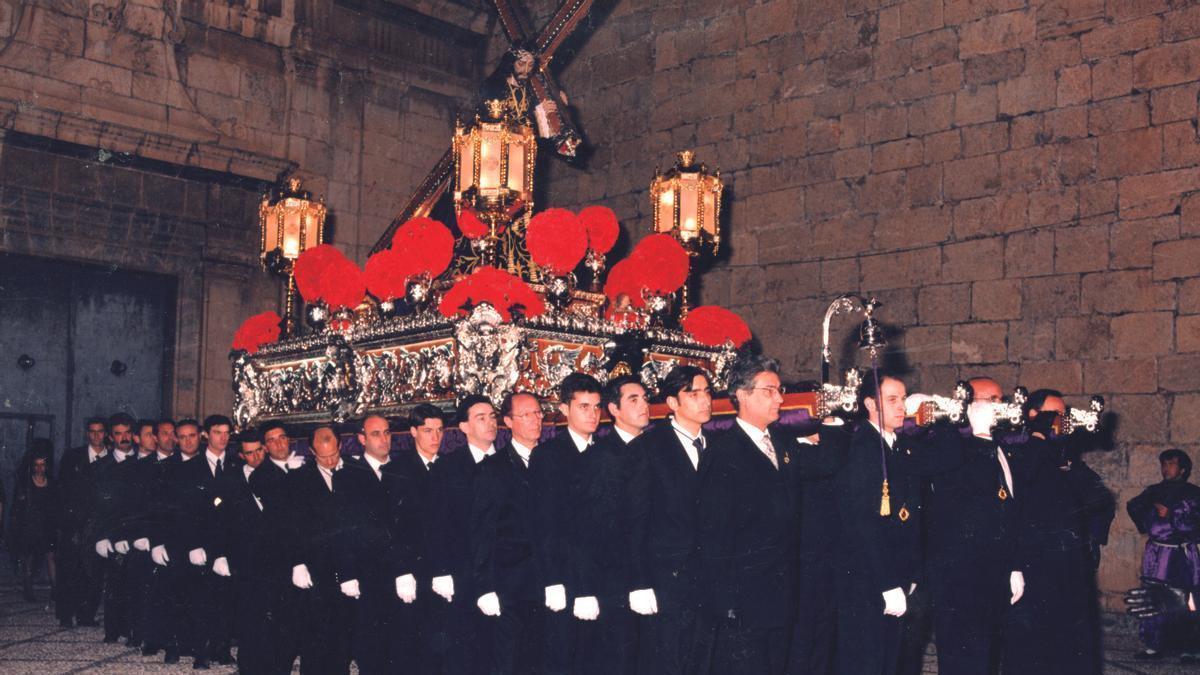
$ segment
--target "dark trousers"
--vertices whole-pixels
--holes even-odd
[[[1032,557],[1033,567],[1025,573],[1026,586],[1023,598],[1010,609],[1006,629],[1004,671],[1016,675],[1098,675],[1102,670],[1101,645],[1093,574],[1087,551],[1082,548],[1072,551],[1037,551]]]
[[[291,671],[290,665],[285,669],[276,661],[275,648],[280,637],[274,609],[277,596],[282,589],[273,587],[269,579],[250,576],[241,576],[235,573],[231,583],[234,590],[233,635],[237,642],[237,660],[238,672],[242,675],[280,675]]]
[[[682,675],[689,671],[687,664],[696,651],[696,615],[693,608],[661,598],[658,614],[636,618],[639,630],[637,665],[639,673],[652,673],[664,675]]]
[[[568,595],[566,608],[558,612],[553,612],[546,608],[543,614],[543,631],[541,647],[544,671],[547,675],[574,675],[573,662],[576,625],[580,622],[572,615],[573,599]]]
[[[793,632],[788,671],[789,675],[831,675],[833,666],[833,657],[836,635],[836,596],[833,586],[834,576],[828,566],[817,563],[810,567],[798,584],[797,620]]]
[[[319,580],[312,588],[301,591],[304,610],[302,619],[304,628],[299,648],[301,674],[306,675],[344,675],[349,672],[351,657],[350,637],[354,613],[352,601],[341,593],[339,585],[331,578]]]
[[[595,621],[576,620],[575,633],[576,644],[574,658],[575,672],[581,675],[626,675],[633,672],[636,655],[636,615],[622,602],[614,598],[604,597],[599,599],[600,615]]]
[[[958,568],[959,573],[949,572],[930,576],[935,580],[933,615],[939,673],[950,675],[988,675],[998,670],[1003,625],[1010,598],[1008,571],[965,564]]]
[[[103,560],[95,554],[90,545],[85,547],[81,542],[83,535],[67,532],[61,537],[56,553],[58,579],[56,593],[56,615],[60,622],[69,622],[74,620],[81,624],[94,624],[104,578],[97,562]]]
[[[869,586],[869,580],[838,579],[837,634],[834,661],[836,675],[896,675],[901,637],[901,622],[899,618],[885,615],[883,597],[863,588]]]
[[[132,549],[126,557],[126,585],[129,597],[129,614],[131,626],[131,640],[145,644],[151,620],[150,611],[155,566],[148,552]]]
[[[104,609],[103,622],[105,639],[114,640],[122,636],[126,637],[130,636],[132,624],[132,595],[129,574],[129,555],[118,554],[114,551],[110,553],[108,558],[101,558],[99,562],[104,574]]]
[[[901,637],[899,653],[898,675],[921,675],[924,671],[926,651],[933,637],[934,621],[931,592],[926,585],[919,585],[913,594],[908,595],[907,610],[901,621]]]
[[[791,631],[790,627],[762,627],[741,625],[738,621],[722,621],[711,624],[703,618],[701,622],[703,636],[700,641],[705,656],[701,657],[696,672],[708,675],[781,675],[786,672]]]
[[[494,675],[535,675],[542,672],[541,659],[541,625],[545,607],[540,603],[532,601],[516,604],[507,604],[502,602],[501,616],[497,617],[481,616],[480,621],[482,632],[490,637],[491,643],[484,657],[490,657],[490,662],[479,662],[479,672]]]
[[[399,631],[399,607],[401,603],[395,592],[394,580],[385,575],[376,574],[360,578],[360,597],[352,602],[354,613],[354,630],[352,636],[352,655],[362,675],[390,674],[401,668],[407,655],[398,648],[402,645],[397,639]]]

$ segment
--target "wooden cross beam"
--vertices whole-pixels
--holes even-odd
[[[547,68],[557,50],[577,27],[590,9],[594,0],[564,0],[555,13],[533,41],[536,49],[536,67],[530,77],[530,86],[539,103],[562,100],[559,87]],[[418,187],[373,247],[372,254],[388,247],[396,229],[411,218],[427,216],[450,184],[454,164],[452,150],[448,149]],[[496,9],[501,26],[512,48],[528,43],[531,32],[517,8],[508,0],[491,0]],[[566,105],[556,105],[557,111],[549,114],[556,117],[558,132],[553,139],[555,152],[564,158],[573,158],[582,138],[568,110]]]

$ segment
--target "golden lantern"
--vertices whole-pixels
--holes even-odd
[[[301,188],[301,180],[291,177],[285,186],[272,188],[264,197],[259,209],[261,237],[260,254],[263,265],[269,270],[281,275],[286,275],[288,282],[285,309],[286,333],[291,335],[293,327],[293,309],[296,290],[292,263],[305,251],[323,243],[327,209],[322,201],[313,199],[311,193]]]
[[[689,254],[690,260],[705,254],[714,255],[719,251],[720,237],[719,222],[723,187],[719,170],[711,174],[703,163],[696,164],[693,151],[678,152],[676,165],[664,174],[656,174],[650,185],[654,232],[668,234],[677,239]],[[681,289],[681,318],[686,317],[688,310],[688,282]]]
[[[485,102],[486,116],[477,116],[474,123],[467,127],[457,124],[453,141],[455,189],[453,195],[456,215],[466,208],[472,209],[489,228],[487,236],[472,238],[472,246],[494,265],[498,233],[515,222],[518,215],[532,213],[534,169],[537,149],[536,136],[527,122],[505,113],[504,103],[498,100]]]

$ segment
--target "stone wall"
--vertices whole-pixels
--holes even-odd
[[[478,82],[487,45],[488,17],[473,3],[414,0],[53,0],[9,0],[0,4],[0,134],[4,134],[0,251],[104,264],[174,276],[178,290],[170,413],[191,416],[229,410],[232,399],[227,353],[233,332],[245,316],[278,306],[282,284],[257,268],[257,203],[260,190],[286,173],[298,176],[330,205],[332,241],[360,263],[410,192],[448,146],[455,114]]]
[[[831,299],[845,291],[879,296],[883,319],[902,330],[893,343],[912,369],[912,388],[945,392],[957,377],[990,373],[1005,386],[1058,387],[1076,404],[1104,394],[1117,418],[1114,448],[1087,456],[1119,498],[1120,509],[1100,574],[1110,607],[1116,608],[1116,593],[1135,584],[1141,542],[1123,511],[1125,501],[1158,477],[1156,455],[1174,445],[1200,459],[1200,148],[1197,113],[1200,73],[1200,6],[1167,0],[810,0],[659,2],[622,0],[563,67],[561,76],[595,152],[588,172],[553,166],[549,200],[558,205],[602,203],[615,207],[634,240],[649,228],[647,185],[656,167],[667,168],[675,151],[694,148],[701,160],[720,168],[727,186],[726,251],[703,280],[702,301],[730,306],[749,321],[766,352],[779,356],[796,379],[817,378],[820,314]]]

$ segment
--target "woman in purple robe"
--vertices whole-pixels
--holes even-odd
[[[1149,487],[1128,503],[1127,510],[1140,533],[1149,535],[1143,557],[1141,577],[1161,580],[1172,586],[1194,588],[1200,585],[1200,555],[1196,546],[1200,541],[1200,487],[1187,482],[1193,465],[1187,454],[1178,449],[1169,449],[1159,455],[1163,480]],[[1140,659],[1157,659],[1167,650],[1181,650],[1181,661],[1200,661],[1200,651],[1195,640],[1196,622],[1191,616],[1178,617],[1156,616],[1141,620],[1139,632],[1146,649],[1137,655]]]

